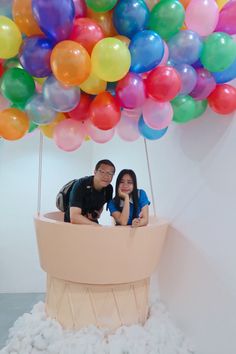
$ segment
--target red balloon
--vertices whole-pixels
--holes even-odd
[[[77,18],[74,22],[74,26],[69,39],[70,39],[77,42],[83,46],[88,52],[90,55],[92,51],[92,50],[96,43],[105,37],[104,33],[100,25],[93,20],[89,18]]]
[[[98,94],[93,101],[90,106],[90,118],[93,124],[98,128],[102,130],[108,130],[114,127],[119,121],[121,116],[121,112],[120,107],[117,100],[108,92],[103,92],[99,94]]]
[[[87,13],[87,8],[85,0],[73,0],[75,9],[75,17],[78,18],[82,17],[86,17]]]
[[[69,117],[75,120],[80,121],[86,120],[89,116],[89,108],[92,101],[92,97],[84,93],[81,93],[80,100],[79,104],[71,111],[67,113]]]
[[[0,78],[4,72],[3,60],[0,59]]]
[[[230,114],[236,110],[236,91],[235,87],[232,86],[227,84],[218,84],[215,89],[208,97],[208,101],[211,108],[211,109],[217,113],[224,115]]]
[[[146,86],[148,94],[155,99],[163,102],[172,100],[180,92],[181,86],[181,80],[180,76],[176,70],[172,67],[166,66],[159,66],[150,72],[146,80]]]

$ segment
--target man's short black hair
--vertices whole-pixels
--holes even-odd
[[[96,172],[100,167],[102,164],[103,164],[113,167],[114,171],[115,174],[115,167],[113,163],[109,160],[108,159],[105,159],[98,161],[95,167]]]

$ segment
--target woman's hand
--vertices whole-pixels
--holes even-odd
[[[137,227],[141,226],[140,222],[140,218],[134,218],[132,221],[132,227]]]
[[[122,192],[119,188],[118,193],[119,197],[125,200],[127,198],[129,198],[129,194],[124,192]]]

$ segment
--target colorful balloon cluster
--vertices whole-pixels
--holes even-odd
[[[161,138],[166,132],[171,122],[184,123],[201,116],[208,106],[215,112],[224,115],[234,112],[236,108],[236,88],[228,82],[236,78],[236,43],[233,36],[236,32],[236,0],[162,0],[158,2],[154,0],[17,0],[10,1],[3,0],[0,5],[0,136],[9,140],[16,140],[38,128],[48,137],[54,139],[57,146],[66,151],[72,151],[78,148],[88,136],[97,143],[104,143],[112,139],[116,132],[123,140],[132,141],[138,139],[140,135],[147,139],[154,140]]]

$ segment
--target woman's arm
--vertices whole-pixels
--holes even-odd
[[[123,208],[121,212],[117,211],[113,212],[112,215],[115,220],[117,224],[124,226],[126,226],[128,222],[129,218],[129,213],[130,209],[129,202],[129,195],[127,194],[125,194],[121,197],[124,197],[124,204]]]
[[[145,205],[141,210],[139,217],[140,218],[137,218],[133,219],[132,224],[133,227],[137,227],[146,226],[148,224],[149,216],[149,206],[147,205]]]

